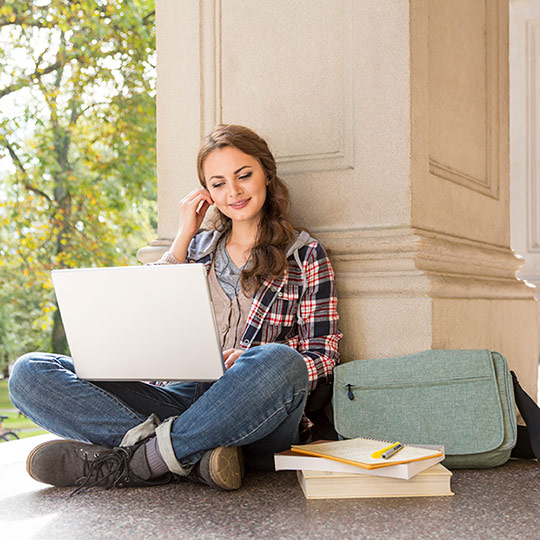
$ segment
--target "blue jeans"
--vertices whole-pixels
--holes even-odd
[[[217,382],[211,383],[175,383],[160,387],[141,382],[90,382],[77,377],[71,359],[66,356],[47,353],[30,353],[22,356],[16,363],[9,381],[10,395],[13,405],[37,424],[59,436],[111,447],[122,444],[145,425],[157,434],[160,452],[171,471],[185,475],[201,458],[205,451],[221,446],[242,446],[247,466],[259,469],[273,470],[273,454],[288,448],[299,441],[299,427],[309,388],[308,373],[304,358],[295,350],[282,344],[266,344],[246,350]]]

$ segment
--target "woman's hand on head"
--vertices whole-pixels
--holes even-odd
[[[214,202],[207,190],[203,188],[197,188],[191,192],[179,202],[179,225],[177,234],[170,249],[173,255],[178,261],[182,262],[186,259],[188,247],[192,239],[200,227],[208,209]]]
[[[223,351],[223,357],[225,365],[225,367],[227,370],[231,368],[244,351],[240,349],[236,349],[232,348],[233,349],[228,349]]]
[[[209,207],[214,204],[209,192],[203,188],[197,188],[191,192],[179,202],[179,223],[178,234],[187,239],[191,240],[199,229]]]

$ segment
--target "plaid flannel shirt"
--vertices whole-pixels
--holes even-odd
[[[304,358],[309,373],[310,392],[316,388],[319,379],[327,378],[332,372],[339,359],[338,345],[342,335],[338,328],[337,299],[335,289],[335,276],[326,252],[320,243],[305,232],[300,232],[287,254],[289,266],[282,278],[273,280],[265,280],[254,295],[250,311],[241,338],[241,348],[245,349],[267,343],[284,343],[297,350]],[[200,231],[191,242],[186,259],[187,263],[203,263],[209,271],[216,246],[222,231]],[[157,264],[179,263],[168,251]],[[303,428],[309,428],[311,424],[304,415]]]

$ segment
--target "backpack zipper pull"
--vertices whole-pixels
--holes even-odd
[[[347,384],[348,394],[347,394],[349,399],[352,400],[354,400],[354,395],[351,388],[352,385],[351,384]]]

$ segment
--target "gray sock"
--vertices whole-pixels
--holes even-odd
[[[145,443],[144,447],[146,455],[146,459],[151,474],[150,478],[155,478],[161,476],[169,471],[169,470],[160,452],[159,447],[157,441],[157,437],[154,436]]]

